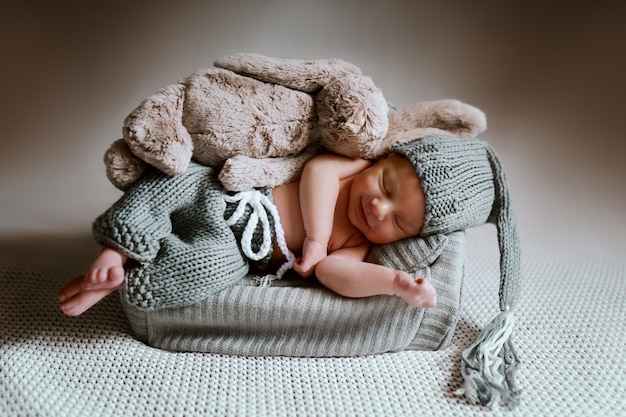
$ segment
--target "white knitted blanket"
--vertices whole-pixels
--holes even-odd
[[[517,380],[522,392],[520,407],[512,413],[502,409],[496,413],[470,404],[454,393],[462,384],[459,361],[461,350],[469,344],[498,309],[498,253],[493,226],[468,231],[468,258],[461,316],[449,348],[441,351],[409,351],[357,357],[337,358],[245,357],[198,353],[175,353],[148,347],[132,336],[118,297],[109,297],[79,318],[66,318],[58,311],[54,293],[71,277],[83,272],[98,249],[89,237],[48,237],[0,239],[0,416],[7,416],[370,416],[484,416],[626,416],[626,259],[588,259],[555,257],[523,246],[523,292],[516,318],[516,342],[522,361]]]

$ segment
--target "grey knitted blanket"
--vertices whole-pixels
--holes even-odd
[[[465,232],[456,232],[449,235],[435,235],[423,239],[417,238],[375,247],[368,260],[405,270],[415,277],[427,276],[437,288],[438,306],[431,309],[417,309],[409,307],[399,297],[381,296],[358,299],[350,299],[339,296],[310,280],[284,278],[268,287],[257,286],[253,275],[249,276],[243,283],[209,296],[194,305],[146,311],[135,307],[122,297],[128,319],[137,338],[155,347],[175,351],[190,351],[259,356],[271,355],[321,357],[353,356],[404,350],[437,350],[448,345],[456,324],[460,307],[466,248]]]

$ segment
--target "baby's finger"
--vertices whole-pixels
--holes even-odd
[[[300,257],[295,261],[294,266],[294,270],[300,275],[305,278],[310,276],[313,274],[314,270],[304,257]]]

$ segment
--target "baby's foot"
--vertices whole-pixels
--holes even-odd
[[[437,303],[437,297],[435,289],[429,281],[423,278],[419,278],[414,280],[408,273],[401,271],[395,275],[393,283],[395,294],[404,300],[408,304],[413,307],[420,308],[428,308],[435,307]]]
[[[126,256],[110,248],[104,248],[85,275],[77,277],[71,281],[58,292],[57,297],[60,303],[61,310],[67,315],[72,316],[76,316],[81,314],[94,305],[113,291],[123,285],[125,272],[123,266],[126,260]]]
[[[83,288],[86,290],[109,289],[116,289],[124,282],[125,272],[123,266],[127,259],[125,255],[109,247],[105,247],[84,276],[82,283]]]
[[[113,289],[86,290],[83,288],[82,281],[84,280],[84,276],[79,276],[71,281],[62,289],[58,292],[57,297],[60,302],[60,307],[63,313],[69,316],[77,316],[83,313],[111,293]]]

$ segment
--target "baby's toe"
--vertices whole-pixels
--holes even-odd
[[[114,267],[109,270],[108,281],[111,285],[114,288],[122,285],[124,281],[125,275],[125,271],[123,267]]]

